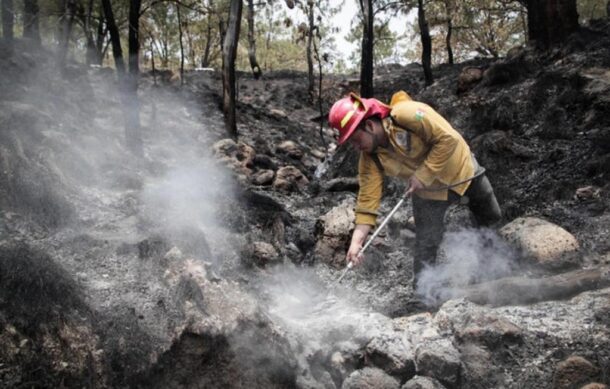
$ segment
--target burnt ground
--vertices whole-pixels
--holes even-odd
[[[218,142],[225,138],[220,108],[220,79],[217,73],[188,72],[185,87],[168,83],[155,87],[150,76],[142,77],[140,88],[145,147],[145,160],[136,161],[122,143],[122,119],[113,71],[73,64],[61,76],[50,53],[32,51],[21,41],[15,57],[1,56],[0,142],[0,222],[0,384],[16,387],[349,387],[354,372],[375,365],[402,383],[417,374],[435,376],[447,387],[541,387],[558,380],[558,363],[576,354],[595,365],[586,379],[609,384],[608,289],[584,293],[569,300],[493,308],[481,307],[458,298],[432,310],[433,316],[413,316],[410,264],[412,239],[403,227],[411,212],[407,206],[371,251],[366,266],[346,276],[345,286],[333,291],[340,303],[327,310],[329,288],[339,275],[348,235],[340,236],[331,250],[319,251],[325,228],[319,218],[342,203],[348,208],[356,193],[354,153],[342,148],[333,154],[333,133],[325,127],[320,138],[320,112],[306,100],[306,75],[289,71],[266,74],[258,81],[246,73],[239,74],[238,145],[220,150]],[[462,132],[488,173],[504,212],[504,224],[522,216],[538,216],[571,232],[582,245],[579,268],[595,268],[610,265],[610,98],[610,24],[596,21],[551,52],[539,53],[524,49],[498,61],[483,59],[433,69],[437,81],[426,89],[419,65],[383,67],[375,75],[376,96],[385,101],[400,88],[437,109]],[[358,89],[357,74],[324,78],[323,112],[345,92]],[[254,179],[260,174],[293,165],[304,177],[278,185]],[[488,70],[482,78],[457,93],[460,75],[467,66]],[[388,181],[382,211],[387,213],[405,187],[402,182]],[[424,374],[426,347],[441,351],[437,374]],[[469,223],[462,209],[453,209],[449,218],[450,231]],[[429,339],[410,332],[410,319],[440,333]],[[415,353],[390,334],[404,334],[409,344],[420,345]],[[454,351],[459,354],[458,364],[451,362]]]

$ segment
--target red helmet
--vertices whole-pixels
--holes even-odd
[[[339,100],[333,104],[329,113],[329,122],[330,126],[338,130],[339,134],[338,144],[340,145],[346,142],[348,138],[352,135],[362,120],[374,116],[378,116],[383,119],[389,115],[391,108],[378,100],[373,98],[365,99],[351,92],[350,95]]]

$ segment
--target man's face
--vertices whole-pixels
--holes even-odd
[[[357,150],[369,153],[373,152],[375,147],[374,136],[371,132],[371,128],[367,130],[367,121],[364,121],[359,125],[357,129],[349,139],[348,142]]]

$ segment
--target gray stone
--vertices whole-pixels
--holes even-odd
[[[259,241],[252,244],[252,253],[253,259],[256,264],[260,266],[265,266],[271,263],[279,262],[280,256],[276,248],[269,243]]]
[[[350,239],[350,234],[354,227],[354,212],[355,200],[352,198],[348,198],[325,214],[319,218],[316,224],[316,230],[318,234],[314,252],[317,257],[337,267],[341,267],[344,265],[345,251]]]
[[[394,378],[390,376],[380,369],[367,367],[361,370],[354,371],[343,383],[341,387],[343,389],[396,389],[400,388],[399,382]]]
[[[437,380],[433,378],[424,376],[415,376],[404,384],[400,389],[445,389],[445,387]]]
[[[452,344],[450,340],[446,339],[438,339],[433,341],[424,343],[418,346],[416,350],[416,356],[415,360],[417,373],[421,375],[431,376],[436,378],[448,386],[455,387],[459,381],[461,367],[460,356],[459,352]]]
[[[388,333],[383,333],[373,338],[366,348],[365,358],[368,364],[381,368],[390,375],[398,377],[402,380],[410,379],[415,373],[415,367],[414,360],[415,358],[413,346],[409,343],[404,334],[400,332],[390,332]]]

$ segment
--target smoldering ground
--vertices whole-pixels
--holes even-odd
[[[416,294],[422,298],[425,303],[431,306],[436,306],[445,301],[460,296],[460,290],[469,285],[478,284],[510,275],[518,268],[518,253],[491,229],[464,229],[458,231],[446,233],[440,248],[439,263],[434,266],[426,266],[419,275]]]

